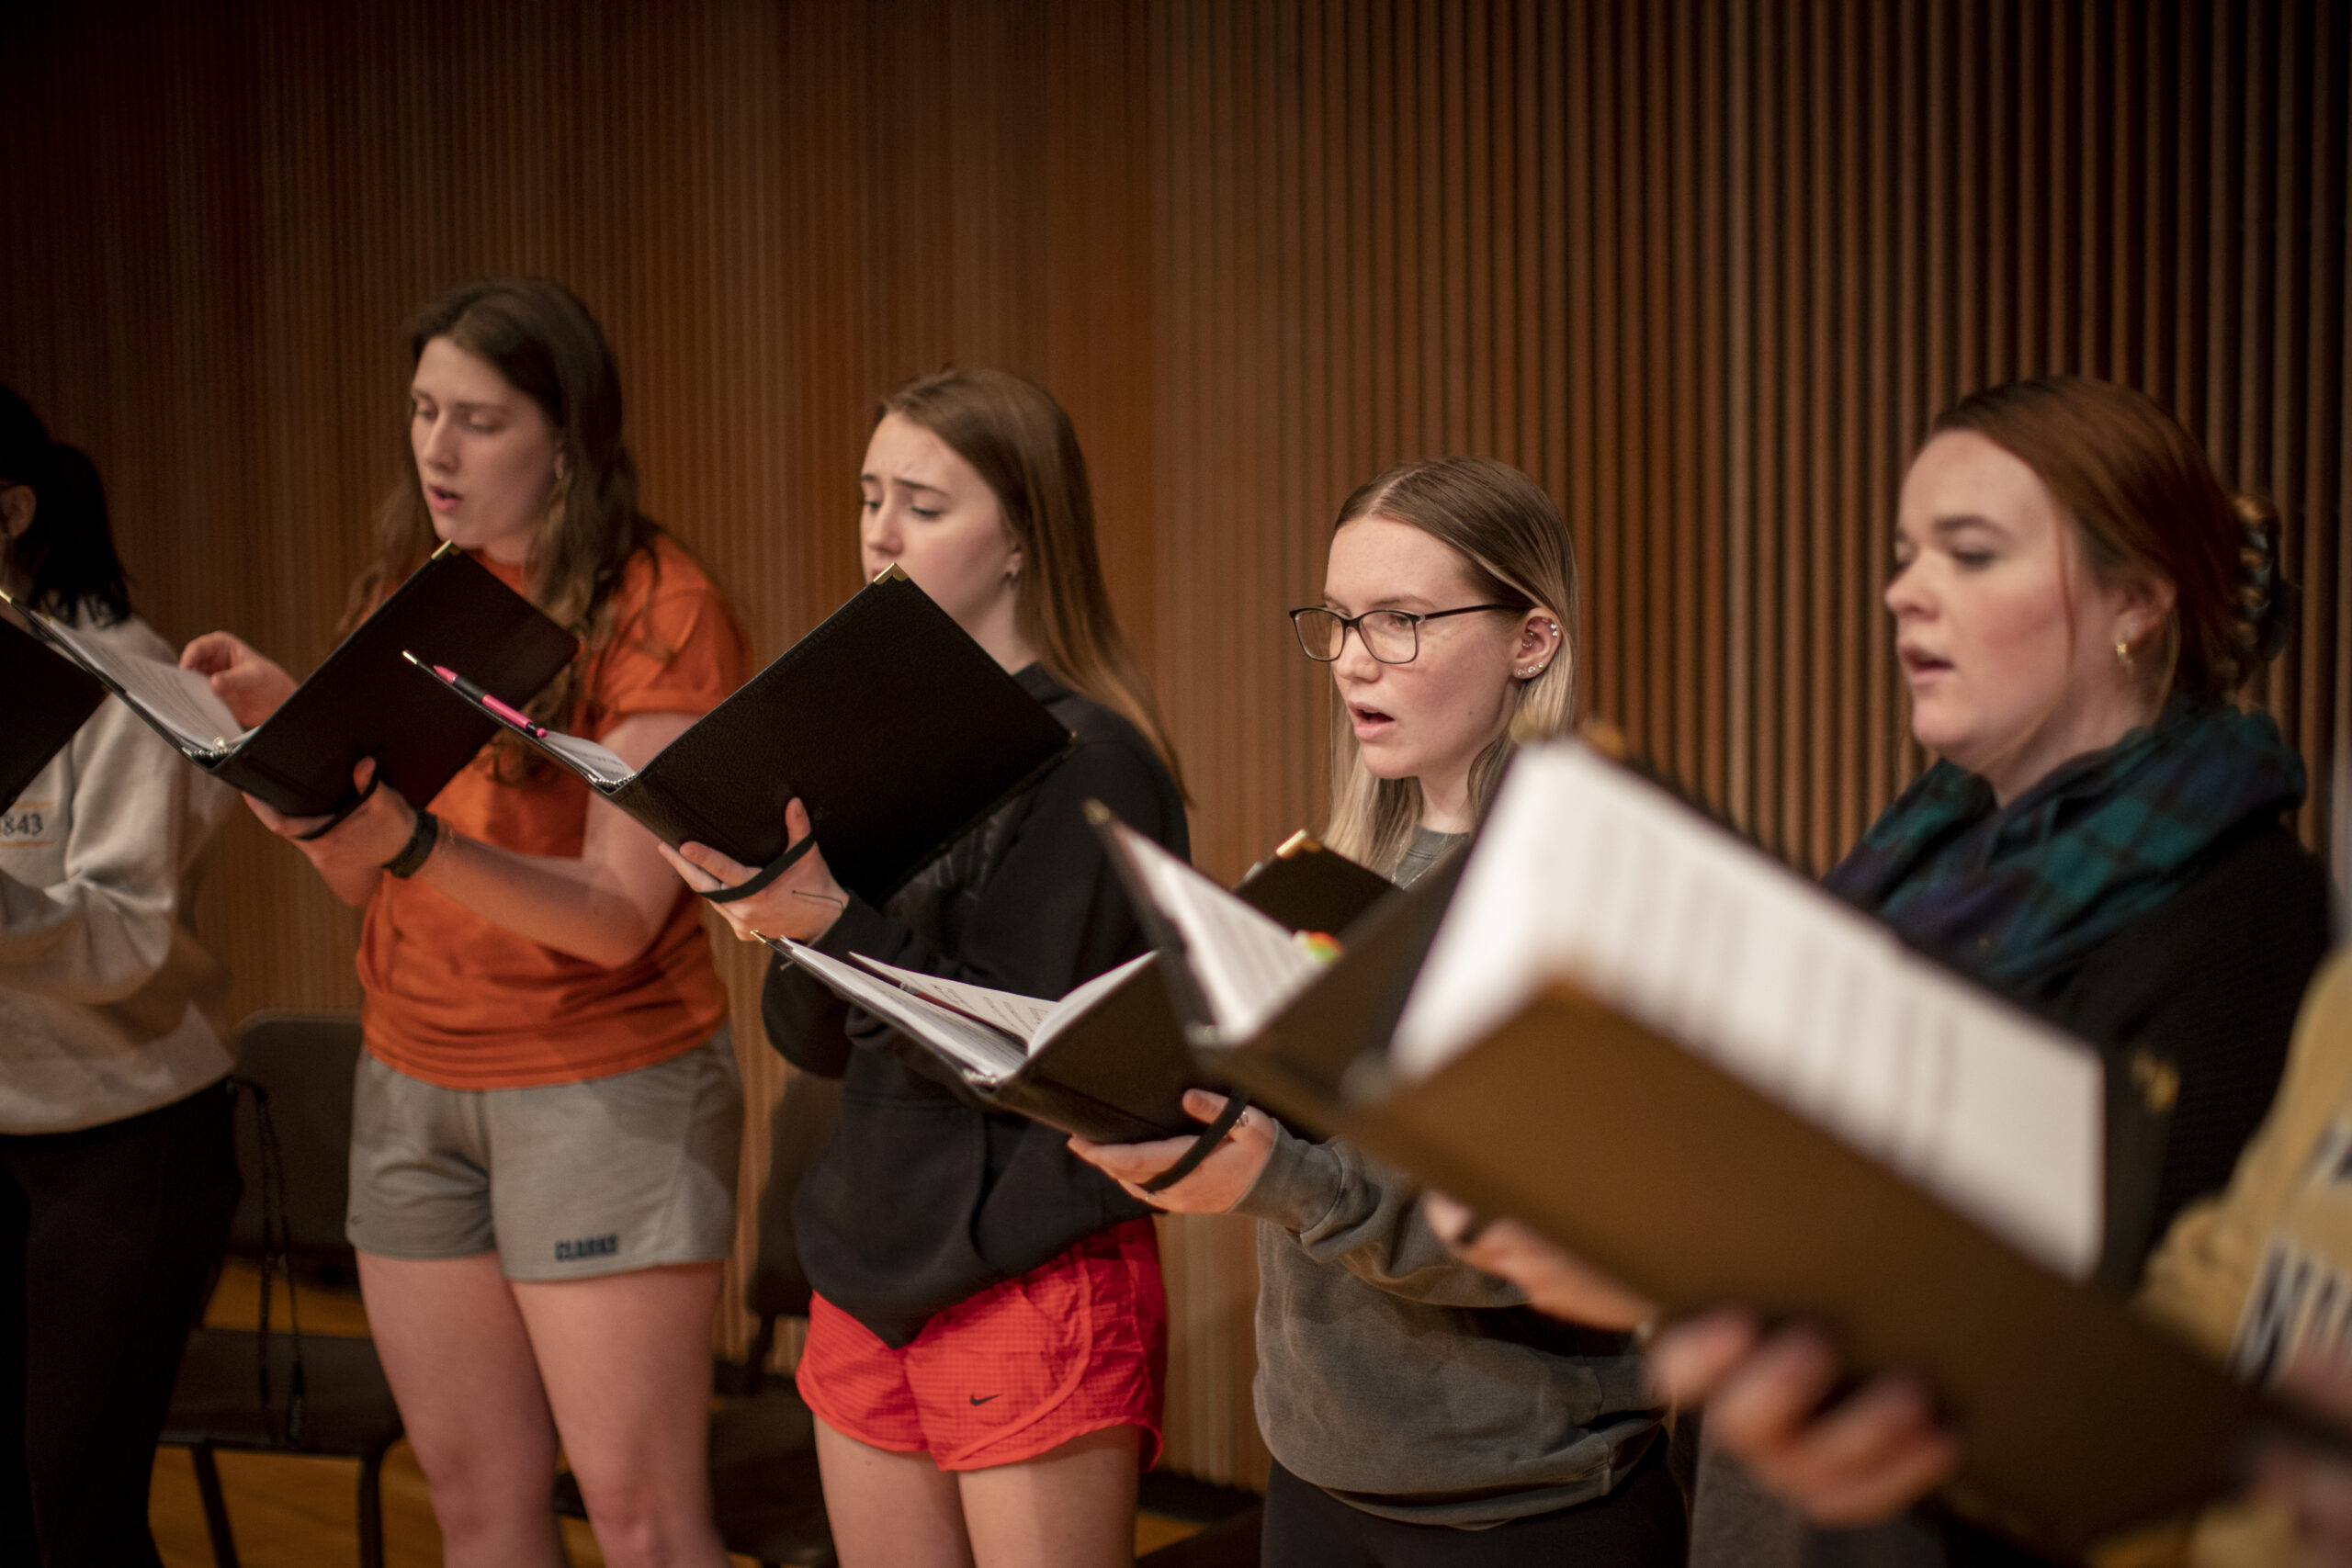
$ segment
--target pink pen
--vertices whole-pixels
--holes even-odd
[[[460,693],[536,738],[545,739],[548,731],[527,716],[476,684],[446,667],[436,665],[432,667],[435,673],[446,681]]]

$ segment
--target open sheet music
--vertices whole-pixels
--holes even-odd
[[[1322,962],[1296,940],[1294,932],[1124,823],[1105,822],[1115,852],[1148,907],[1176,934],[1184,965],[1205,1004],[1215,1033],[1224,1041],[1251,1037],[1315,979]]]
[[[68,652],[75,662],[97,676],[144,718],[188,753],[213,756],[226,754],[248,731],[233,718],[205,676],[152,658],[118,649],[56,618],[42,616],[37,624],[40,635]]]
[[[1825,1325],[1860,1374],[1896,1368],[1925,1382],[1964,1441],[1952,1502],[2072,1562],[2117,1531],[2191,1508],[2233,1485],[2253,1436],[2282,1415],[2207,1358],[2139,1318],[2093,1271],[2101,1256],[2107,1090],[2100,1055],[1926,955],[1635,772],[1572,742],[1522,750],[1473,844],[1349,931],[1344,953],[1254,1037],[1216,1054],[1216,1070],[1307,1130],[1340,1137],[1490,1215],[1510,1215],[1678,1314],[1726,1302]]]
[[[901,968],[859,953],[841,960],[796,942],[770,944],[841,998],[882,1021],[951,1069],[967,1090],[989,1109],[1013,1112],[1102,1143],[1130,1143],[1198,1132],[1181,1104],[1186,1090],[1219,1081],[1194,1057],[1164,953],[1150,953],[1114,967],[1052,1001]],[[1388,882],[1301,835],[1287,842],[1229,894],[1208,884],[1219,905],[1232,905],[1274,935],[1260,954],[1293,972],[1295,961],[1314,964],[1296,946],[1291,930],[1345,930],[1396,891]],[[1241,928],[1260,937],[1265,931],[1245,922]]]
[[[1569,741],[1522,751],[1495,803],[1395,1033],[1389,1063],[1402,1079],[1422,1078],[1507,1022],[1549,983],[1565,979],[1846,1138],[2069,1278],[2086,1278],[2099,1259],[2103,1209],[2103,1068],[2095,1052],[1906,948],[1891,932],[1618,764]]]
[[[295,818],[327,815],[356,800],[356,770],[362,760],[374,759],[379,780],[418,807],[429,802],[497,731],[492,720],[446,704],[400,657],[403,645],[414,640],[443,648],[514,702],[527,702],[572,659],[576,640],[461,551],[446,545],[408,577],[258,727],[237,725],[205,678],[164,662],[122,652],[51,616],[26,611],[32,633],[106,686],[199,769]]]
[[[788,939],[777,939],[771,944],[843,998],[939,1052],[974,1082],[989,1086],[1017,1071],[1027,1057],[1023,1043],[999,1029],[907,990],[876,975]]]
[[[475,671],[428,639],[404,649],[408,660],[460,702],[580,777],[614,806],[673,847],[699,842],[759,873],[780,866],[791,850],[785,827],[789,802],[801,801],[830,869],[841,885],[876,904],[1063,755],[1074,739],[1050,712],[897,567],[885,571],[639,769],[594,740],[542,725],[483,688]]]
[[[1019,1069],[1092,1006],[1152,961],[1149,953],[1124,963],[1079,987],[1055,1003],[901,968],[856,953],[847,964],[788,939],[771,944],[842,997],[956,1062],[978,1088],[992,1088]]]

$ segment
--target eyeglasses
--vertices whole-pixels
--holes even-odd
[[[1353,629],[1373,659],[1385,664],[1411,663],[1419,652],[1419,628],[1423,622],[1461,615],[1492,611],[1521,612],[1532,607],[1522,604],[1484,604],[1427,614],[1378,609],[1350,617],[1317,606],[1288,612],[1303,652],[1316,661],[1333,662],[1340,657],[1347,631]]]

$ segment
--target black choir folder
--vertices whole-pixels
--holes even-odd
[[[1163,961],[1187,972],[1193,1031],[1226,1076],[1279,1111],[1351,1141],[1487,1213],[1513,1215],[1680,1314],[1723,1301],[1826,1324],[1856,1367],[1916,1369],[1942,1398],[1965,1443],[1951,1502],[1998,1530],[2072,1554],[2127,1529],[2187,1512],[2232,1487],[2250,1438],[2300,1422],[2088,1280],[2101,1254],[2103,1069],[2098,1054],[1959,976],[1623,766],[1573,742],[1522,752],[1474,846],[1374,914],[1335,964],[1315,971],[1129,829],[1111,835],[1158,911]]]
[[[699,841],[763,873],[734,891],[749,892],[788,865],[786,809],[796,795],[803,801],[833,877],[876,906],[939,852],[1059,758],[1075,739],[901,570],[892,566],[639,770],[594,741],[539,727],[482,691],[463,658],[424,637],[408,644],[410,662],[431,669],[472,711],[522,737],[670,845]]]
[[[354,769],[367,756],[378,759],[379,778],[419,807],[430,801],[497,732],[493,721],[429,698],[400,654],[418,643],[445,649],[515,702],[527,702],[571,660],[577,641],[454,546],[444,546],[348,635],[264,723],[248,730],[236,723],[205,678],[161,661],[124,654],[35,611],[26,615],[38,637],[86,671],[199,768],[293,817],[324,816],[355,802]]]
[[[0,619],[0,690],[7,693],[8,721],[0,740],[0,811],[9,807],[98,707],[107,694],[96,680],[6,619]]]
[[[1159,963],[1150,953],[1116,967],[1050,1002],[906,970],[858,955],[849,964],[792,942],[775,945],[845,999],[885,1020],[949,1069],[978,1101],[1103,1143],[1140,1142],[1201,1132],[1201,1125],[1181,1109],[1184,1089],[1207,1084],[1192,1057]],[[1385,879],[1297,834],[1241,882],[1232,896],[1290,932],[1347,930],[1394,888]]]

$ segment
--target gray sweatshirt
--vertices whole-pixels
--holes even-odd
[[[1555,1325],[1524,1307],[1524,1292],[1454,1259],[1422,1219],[1417,1183],[1340,1140],[1315,1145],[1279,1129],[1271,1159],[1235,1210],[1260,1220],[1256,1411],[1271,1451],[1291,1472],[1371,1514],[1408,1522],[1476,1528],[1584,1502],[1610,1492],[1645,1451],[1658,1421],[1645,1403],[1641,1365],[1624,1336]],[[1449,844],[1425,832],[1399,868],[1408,881]]]
[[[227,970],[199,946],[185,920],[209,840],[235,802],[234,793],[191,766],[118,701],[109,697],[0,818],[0,1134],[62,1133],[114,1122],[169,1104],[225,1076],[233,1063],[208,1010],[225,1000]],[[153,630],[134,619],[108,628],[83,627],[118,649],[169,660],[173,651]]]

